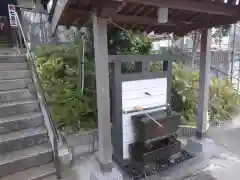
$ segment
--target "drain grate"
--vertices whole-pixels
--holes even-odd
[[[140,180],[144,178],[152,176],[158,174],[163,171],[177,164],[181,163],[194,157],[195,157],[195,154],[190,153],[184,150],[182,150],[177,158],[173,159],[170,162],[169,160],[164,162],[162,161],[157,161],[151,164],[144,166],[141,165],[137,163],[127,165],[123,166],[123,171],[127,174],[130,179],[135,180]]]

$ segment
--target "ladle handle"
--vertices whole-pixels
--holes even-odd
[[[141,110],[144,114],[154,122],[159,126],[163,128],[163,126],[152,117],[147,113],[145,111]]]

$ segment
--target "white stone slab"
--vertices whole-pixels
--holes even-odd
[[[142,107],[147,108],[164,105],[167,103],[167,78],[158,78],[156,79],[143,80],[133,81],[127,81],[122,83],[122,109],[125,111],[134,110],[136,106],[144,106]],[[144,93],[146,92],[152,95],[150,95],[150,96]]]
[[[113,167],[112,172],[107,173],[97,172],[91,172],[90,179],[91,180],[123,180],[123,177],[119,170],[118,171],[115,167],[114,169]]]
[[[155,79],[144,80],[132,81],[127,81],[122,83],[122,108],[124,112],[134,110],[136,106],[142,106],[145,108],[150,108],[158,106],[162,106],[167,104],[167,78],[159,78]],[[142,114],[142,112],[135,112],[131,113],[123,113],[122,117],[122,121],[123,143],[123,158],[128,160],[129,156],[129,144],[133,143],[134,141],[134,137],[135,135],[133,131],[133,127],[131,118],[133,115]],[[154,108],[156,109],[145,111],[147,112],[151,112],[160,110],[162,108]],[[149,95],[145,94],[146,91],[148,93],[152,95]]]

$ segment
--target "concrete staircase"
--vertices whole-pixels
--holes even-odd
[[[44,178],[55,173],[52,163],[53,159],[53,155],[48,136],[48,133],[44,125],[43,116],[34,88],[34,86],[25,56],[7,55],[0,55],[0,180],[9,180],[13,179],[22,180],[35,180]]]

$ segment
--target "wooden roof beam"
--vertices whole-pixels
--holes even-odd
[[[159,23],[157,22],[157,18],[153,18],[141,16],[125,15],[119,14],[113,13],[115,14],[108,14],[109,12],[107,8],[107,13],[105,12],[104,14],[104,10],[103,8],[103,12],[100,17],[103,18],[105,18],[111,20],[115,22],[123,23],[133,25],[148,25],[159,26],[157,25],[166,26],[174,26],[183,24],[184,25],[189,25],[196,24],[195,22],[187,21],[182,21],[178,19],[172,19],[170,18],[167,23]],[[86,10],[70,9],[69,11],[71,12],[74,17],[82,15],[91,13],[91,12]]]
[[[228,0],[227,3],[227,4],[236,5],[236,0]]]
[[[181,0],[122,0],[122,2],[129,2],[142,4],[155,6],[160,7],[170,8],[175,9],[186,10],[196,12],[200,12],[210,14],[222,15],[231,16],[240,16],[239,8],[236,6],[224,3],[219,2],[205,1],[182,0]]]
[[[150,18],[141,16],[123,15],[113,15],[115,16],[111,16],[110,19],[115,22],[119,22],[134,25],[132,24],[136,25],[160,25],[160,24],[158,24],[157,19]],[[168,21],[167,23],[163,24],[162,23],[161,25],[166,26],[175,26],[176,24],[172,22]]]
[[[182,26],[178,28],[177,29],[176,34],[180,36],[182,36],[186,34],[191,31],[193,31],[199,29],[209,28],[216,27],[223,25],[232,24],[237,22],[236,18],[235,20],[233,19],[229,20],[225,19],[221,20],[222,19],[217,19],[219,20],[215,21],[214,25],[210,22],[208,21],[199,23],[195,25],[189,26],[190,27],[186,26]],[[169,33],[173,32],[169,30],[170,31],[166,31]]]
[[[176,26],[178,24],[183,24],[188,25],[195,24],[194,22],[184,21],[173,20],[169,19],[167,23],[161,23],[161,24],[157,22],[157,19],[141,16],[126,15],[116,14],[109,17],[112,21],[117,22],[119,22],[129,24],[144,25],[148,25],[159,26],[157,25],[166,26]]]
[[[117,13],[121,11],[122,11],[122,10],[126,5],[128,3],[124,2],[117,8]]]
[[[125,7],[127,3],[120,0],[120,1],[105,0],[105,4],[104,5],[101,9],[100,15],[104,15],[109,14],[107,15],[115,14],[119,12]]]

